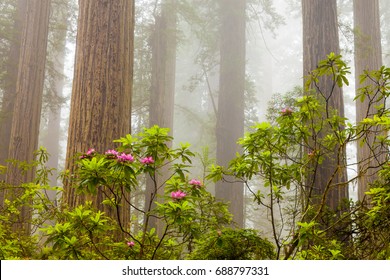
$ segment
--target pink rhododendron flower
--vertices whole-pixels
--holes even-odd
[[[179,190],[175,192],[173,192],[172,191],[171,196],[174,200],[175,199],[179,200],[185,197],[186,195],[186,193],[185,193],[180,190]]]
[[[154,159],[151,157],[144,157],[146,158],[142,158],[141,161],[140,159],[141,163],[146,164],[152,164],[154,163]]]
[[[284,116],[290,115],[294,112],[293,111],[291,108],[287,107],[281,110],[281,114]]]
[[[117,158],[120,163],[121,162],[132,162],[134,161],[134,157],[130,154],[127,154],[123,153],[119,155],[118,153]]]
[[[108,150],[104,153],[107,155],[111,155],[118,156],[119,155],[119,151],[118,153],[117,151],[112,149],[113,150]]]
[[[136,244],[132,241],[128,241],[130,242],[127,242],[127,245],[130,247],[132,247]]]
[[[95,154],[95,149],[91,148],[86,152],[86,154],[80,156],[79,158],[82,159],[93,156],[94,152]]]
[[[189,182],[189,184],[193,186],[198,188],[202,186],[202,185],[201,181],[200,181],[196,179],[191,179]]]

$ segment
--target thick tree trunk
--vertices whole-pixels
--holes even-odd
[[[134,9],[134,1],[123,0],[111,1],[100,1],[80,0],[74,75],[68,135],[68,141],[66,163],[66,168],[72,174],[75,169],[74,162],[78,153],[85,153],[90,147],[101,153],[114,146],[113,141],[130,132],[131,104],[133,65]],[[88,197],[76,194],[71,182],[67,181],[64,185],[64,200],[70,207],[74,207],[88,200],[92,200],[94,206],[116,219],[119,213],[121,225],[126,227],[130,220],[130,207],[121,207],[118,213],[114,209],[102,205],[103,193],[101,189],[95,197]]]
[[[6,165],[6,160],[8,159],[10,138],[11,134],[13,112],[16,96],[16,87],[18,71],[20,48],[20,43],[23,24],[24,17],[26,13],[26,0],[18,0],[17,2],[13,33],[9,54],[6,67],[7,71],[6,76],[6,82],[3,94],[0,116],[0,165]],[[4,194],[2,190],[0,190],[0,206],[3,205],[4,199]],[[0,174],[0,180],[5,180],[5,174]]]
[[[149,126],[157,125],[164,128],[170,128],[170,136],[173,132],[174,100],[175,90],[176,56],[176,0],[166,0],[162,2],[161,15],[156,17],[155,22],[155,29],[152,35],[151,45],[152,51],[152,88],[151,86]],[[167,177],[169,166],[165,166],[160,172],[160,174],[155,174],[155,178],[147,178],[145,198],[145,210],[148,211],[150,207],[154,208],[153,200],[156,195],[163,195],[164,191],[164,187],[161,187],[168,178]],[[156,219],[150,217],[148,221],[150,227],[155,227],[160,233],[161,226]]]
[[[244,135],[244,101],[245,79],[245,56],[246,4],[246,0],[226,0],[220,1],[221,17],[220,62],[220,75],[218,105],[217,124],[216,130],[217,146],[217,164],[223,166],[227,167],[230,160],[234,159],[239,149],[237,143],[238,139]],[[244,223],[244,192],[242,183],[218,182],[216,185],[216,196],[217,198],[230,203],[229,209],[233,215],[233,221],[241,228]]]
[[[338,33],[337,14],[337,7],[336,0],[302,0],[303,26],[303,71],[304,75],[317,68],[318,62],[325,59],[328,54],[332,52],[340,54]],[[329,191],[326,197],[326,204],[331,209],[336,211],[341,201],[348,198],[348,184],[337,185],[347,181],[347,176],[345,166],[345,148],[342,148],[338,163],[336,148],[334,155],[326,157],[315,173],[315,178],[308,178],[308,188],[312,189],[313,201],[316,204],[320,203],[321,198],[328,189]],[[333,82],[332,77],[322,77],[319,82],[321,90],[325,94],[327,98],[331,95],[329,99],[329,107],[337,110],[340,117],[344,117],[344,106],[342,89],[336,86],[332,89]],[[330,181],[332,174],[339,168],[335,177]]]
[[[380,27],[379,0],[373,0],[367,1],[363,0],[353,0],[355,39],[355,82],[356,88],[373,85],[368,79],[364,84],[360,84],[360,76],[366,71],[379,70],[382,65],[382,57]],[[358,144],[357,147],[358,152],[357,155],[359,177],[358,184],[358,199],[362,201],[369,186],[377,177],[378,169],[385,161],[386,148],[374,143],[376,137],[384,133],[377,130],[380,128],[372,127],[368,136],[364,140],[363,145]],[[362,102],[357,99],[356,108],[356,121],[359,122],[365,118],[370,117],[379,111],[374,107],[380,104],[370,102],[368,97]]]
[[[16,92],[8,158],[23,161],[30,162],[34,160],[34,152],[38,147],[38,140],[44,78],[47,45],[48,27],[50,8],[50,0],[29,0],[26,4],[26,13],[24,17],[23,29],[21,39],[18,74],[16,88]],[[10,192],[10,196],[18,196],[19,189],[16,187],[22,183],[32,182],[34,178],[34,168],[23,173],[14,165],[8,164],[6,178],[6,182],[15,187]],[[20,230],[28,234],[30,231],[29,219],[31,215],[29,207],[22,207],[20,217],[22,219],[15,224],[15,229]]]

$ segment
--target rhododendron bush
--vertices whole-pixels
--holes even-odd
[[[215,201],[214,197],[201,184],[199,179],[192,178],[189,171],[194,155],[189,149],[189,145],[183,143],[176,150],[168,147],[173,138],[167,135],[169,130],[155,126],[135,136],[128,135],[116,141],[119,147],[105,151],[96,151],[93,147],[81,155],[78,164],[78,170],[74,176],[75,186],[79,192],[91,195],[96,195],[99,188],[103,188],[104,199],[103,204],[116,210],[120,207],[129,207],[132,219],[126,223],[122,223],[118,213],[118,219],[109,218],[102,212],[94,210],[91,204],[83,205],[67,213],[71,216],[64,219],[65,223],[58,223],[42,230],[48,235],[48,245],[54,242],[55,256],[59,256],[60,249],[65,251],[61,258],[84,259],[96,258],[109,259],[175,259],[184,258],[195,241],[208,231],[226,226],[230,223],[230,217],[225,204]],[[143,207],[134,204],[132,197],[150,195],[152,203]],[[144,194],[144,187],[147,176],[155,184],[152,194]],[[160,176],[163,168],[169,175],[163,183],[157,183],[157,177]],[[150,225],[151,218],[157,219],[160,227],[160,231]],[[86,231],[78,237],[74,232]],[[74,217],[78,218],[73,223],[69,223]],[[130,194],[130,199],[126,199],[126,193]],[[63,226],[67,229],[65,236]],[[55,247],[59,241],[61,246]]]
[[[218,201],[208,192],[204,183],[205,178],[200,179],[192,176],[190,172],[194,155],[189,149],[189,144],[181,144],[179,148],[173,149],[169,147],[173,137],[168,136],[168,129],[153,126],[136,136],[128,135],[115,141],[120,146],[104,151],[98,151],[92,147],[78,157],[76,173],[64,175],[72,178],[72,184],[79,194],[91,196],[97,195],[99,189],[102,190],[103,196],[102,204],[116,211],[120,207],[129,207],[132,218],[126,223],[121,222],[119,215],[117,219],[110,217],[89,201],[72,209],[62,202],[59,209],[46,198],[34,207],[50,207],[51,217],[42,217],[37,228],[38,234],[26,238],[24,242],[16,242],[16,235],[12,235],[13,243],[8,243],[8,247],[0,249],[3,258],[82,259],[183,259],[188,257],[205,235],[219,232],[227,226],[231,226],[231,216],[228,212],[226,204]],[[151,204],[144,207],[135,204],[133,198],[137,196],[145,196],[145,183],[147,177],[155,184],[153,193]],[[34,189],[30,186],[26,191],[29,195],[24,202],[18,201],[9,202],[8,212],[14,209],[15,218],[20,203],[25,203],[29,198],[47,187],[42,181]],[[162,169],[169,174],[163,184],[158,184],[156,178],[161,175]],[[157,219],[160,229],[156,230],[148,221],[152,218]],[[12,232],[11,220],[9,227],[3,231]],[[40,170],[44,169],[44,162],[40,162]],[[126,198],[126,194],[130,194],[130,199]],[[40,211],[38,216],[46,212]],[[258,239],[263,240],[255,234]]]

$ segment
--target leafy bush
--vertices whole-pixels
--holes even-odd
[[[239,229],[225,228],[221,230],[211,231],[201,239],[197,240],[196,248],[188,257],[189,259],[204,260],[246,260],[269,259],[275,259],[276,256],[273,244],[265,239],[261,238],[255,230],[247,229]]]
[[[22,172],[30,168],[36,167],[36,177],[35,182],[27,183],[17,186],[12,186],[4,182],[0,182],[0,191],[4,196],[3,204],[0,209],[0,259],[22,259],[39,258],[43,237],[38,232],[40,227],[48,221],[55,218],[58,212],[55,204],[47,198],[46,192],[50,190],[57,190],[57,188],[48,186],[47,179],[50,172],[45,165],[48,159],[47,151],[41,147],[36,153],[37,161],[31,164],[27,164],[23,162],[19,163],[12,160],[12,164],[18,164]],[[25,226],[31,234],[32,235],[25,235]]]
[[[74,175],[76,188],[79,192],[91,195],[97,195],[98,189],[103,190],[103,199],[102,204],[113,211],[119,213],[119,207],[128,207],[133,215],[131,223],[123,224],[119,215],[115,219],[111,219],[101,212],[93,209],[96,205],[86,204],[65,212],[60,223],[44,229],[47,236],[47,244],[53,244],[52,252],[55,258],[95,259],[100,258],[111,259],[115,258],[142,259],[175,259],[182,258],[186,252],[191,250],[192,243],[206,232],[218,226],[230,223],[231,218],[224,204],[215,200],[200,180],[188,176],[194,154],[189,149],[189,145],[183,143],[178,149],[170,149],[169,144],[173,137],[168,136],[168,130],[155,126],[150,129],[146,129],[136,137],[129,135],[116,141],[121,144],[118,148],[99,153],[92,148],[80,157],[77,170]],[[153,189],[151,194],[151,202],[142,209],[132,203],[128,195],[141,189],[145,181],[145,177],[149,177],[153,183]],[[157,219],[160,227],[159,231],[149,226],[149,221],[152,217]],[[158,183],[158,178],[163,171],[170,174],[164,174],[165,181]],[[164,192],[159,196],[161,187],[165,188]],[[139,214],[137,219],[134,213]]]
[[[330,98],[334,88],[349,84],[346,75],[350,71],[340,56],[330,53],[326,59],[320,62],[318,67],[309,74],[306,81],[305,95],[295,99],[288,97],[274,104],[277,108],[281,103],[289,106],[277,110],[279,115],[269,113],[270,121],[257,124],[239,142],[244,152],[231,161],[228,169],[213,165],[209,179],[220,180],[227,176],[235,176],[245,184],[262,211],[268,211],[272,230],[273,242],[276,246],[277,258],[321,259],[360,258],[389,258],[389,236],[388,231],[389,219],[388,174],[388,131],[390,127],[390,113],[385,101],[389,95],[390,69],[383,67],[379,71],[366,72],[362,77],[362,81],[369,80],[373,83],[360,89],[357,99],[361,100],[368,99],[367,117],[357,124],[350,123],[332,106]],[[369,204],[342,200],[336,201],[332,198],[341,196],[340,190],[346,190],[349,184],[356,181],[372,167],[374,160],[382,174],[367,193]],[[359,163],[361,167],[356,177],[348,178],[343,175],[350,166],[346,159],[346,147],[352,143],[365,144],[373,138],[369,155]],[[332,77],[332,92],[324,92],[321,83],[324,77]],[[262,181],[263,189],[258,189],[254,182]]]

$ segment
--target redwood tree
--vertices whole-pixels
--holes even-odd
[[[50,11],[50,0],[30,0],[25,3],[25,11],[20,44],[19,65],[16,86],[16,95],[14,103],[12,125],[10,138],[8,158],[20,161],[30,162],[34,160],[34,152],[38,147],[38,140],[44,79],[46,55],[49,17]],[[30,169],[26,172],[22,173],[15,164],[8,164],[6,179],[6,183],[14,186],[9,193],[10,197],[18,196],[18,191],[20,190],[17,186],[23,183],[32,182],[34,178],[34,169]],[[29,207],[22,207],[20,216],[21,220],[15,223],[15,230],[21,230],[28,234],[31,229],[27,221],[31,215]]]
[[[149,117],[149,124],[151,127],[155,125],[170,129],[170,134],[172,137],[173,129],[174,103],[175,88],[176,58],[176,0],[163,0],[161,7],[161,14],[155,17],[155,24],[151,39],[152,61],[152,72]],[[162,195],[164,182],[169,178],[163,174],[154,174],[154,178],[148,178],[146,186],[145,207],[147,212],[154,207],[153,200],[157,194]],[[155,219],[151,218],[149,221],[151,227],[158,227]],[[160,173],[167,173],[170,166],[165,166]]]
[[[244,101],[245,79],[245,58],[246,4],[246,0],[224,0],[219,2],[221,18],[220,43],[220,74],[218,104],[216,135],[217,141],[217,163],[218,165],[227,167],[230,160],[234,158],[239,150],[237,143],[238,139],[244,136]],[[242,183],[224,181],[216,183],[216,197],[230,203],[229,209],[233,215],[233,220],[238,226],[242,227],[244,222],[244,195]]]
[[[319,61],[326,59],[327,55],[332,52],[336,54],[340,53],[338,32],[337,9],[337,5],[336,0],[302,0],[303,30],[303,71],[304,75],[308,75],[310,71],[316,69]],[[320,202],[323,197],[325,198],[325,204],[333,210],[337,210],[339,205],[342,200],[348,198],[348,193],[347,176],[345,166],[345,146],[340,149],[340,158],[336,158],[337,148],[334,152],[334,155],[325,157],[313,176],[309,176],[307,183],[314,202]],[[344,117],[344,108],[342,88],[334,86],[334,82],[331,76],[322,77],[318,83],[323,96],[328,101],[329,108],[336,109],[339,116]],[[323,137],[323,133],[316,134],[314,131],[313,138]]]
[[[11,35],[9,47],[9,52],[5,65],[5,80],[1,105],[0,118],[0,165],[6,165],[6,161],[8,158],[10,137],[12,125],[12,119],[16,95],[16,85],[17,81],[21,35],[24,16],[26,13],[26,0],[18,0],[17,2],[13,28]],[[4,195],[3,191],[0,189],[0,205],[3,205]],[[5,176],[4,174],[0,174],[0,179],[4,180]]]
[[[134,1],[124,0],[110,1],[96,0],[79,0],[79,15],[76,44],[75,65],[71,102],[66,163],[66,168],[72,175],[75,169],[75,160],[79,153],[85,153],[88,149],[92,148],[99,152],[104,153],[107,149],[115,147],[113,141],[130,132],[133,59]],[[121,207],[117,210],[101,205],[104,198],[104,187],[100,188],[96,196],[87,198],[86,196],[77,194],[72,185],[72,181],[66,180],[64,187],[64,201],[70,207],[74,207],[88,200],[92,200],[94,206],[100,209],[113,218],[119,217],[123,227],[130,221],[130,207]]]
[[[363,0],[353,0],[355,43],[355,84],[357,88],[362,88],[376,85],[368,79],[362,84],[360,84],[360,76],[364,74],[364,71],[371,71],[380,69],[382,65],[382,57],[380,27],[379,0],[373,0],[367,1]],[[370,184],[376,179],[379,168],[385,161],[386,147],[374,143],[377,135],[384,134],[376,127],[366,128],[371,131],[366,138],[361,140],[357,147],[358,175],[358,196],[359,200],[363,200],[365,193],[368,189]],[[359,122],[379,112],[375,106],[380,105],[367,98],[362,102],[358,99],[356,105],[356,121]]]
[[[43,133],[42,144],[47,150],[49,157],[46,164],[52,171],[48,176],[50,186],[57,186],[58,174],[58,166],[60,155],[61,121],[61,105],[63,105],[63,91],[65,84],[65,64],[66,52],[67,36],[71,26],[70,16],[71,12],[71,5],[67,2],[62,1],[52,3],[51,17],[49,29],[49,40],[46,73],[46,81],[47,85],[44,92],[46,99],[47,105],[43,114],[43,119],[47,122]],[[51,201],[56,201],[57,190],[46,190],[45,192]]]

